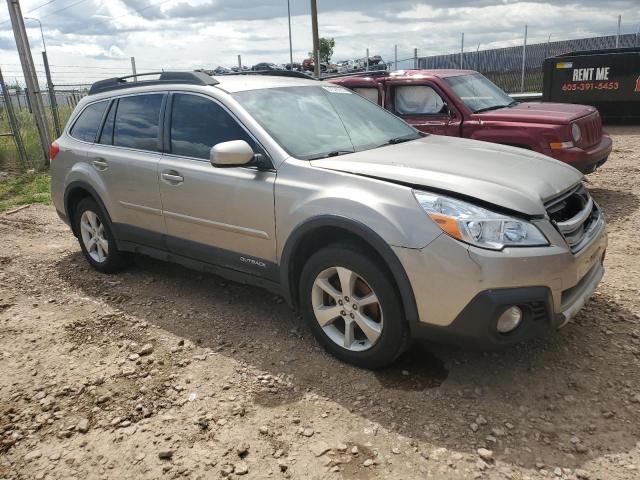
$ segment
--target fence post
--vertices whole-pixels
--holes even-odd
[[[414,48],[414,69],[418,69],[418,49],[416,48]]]
[[[463,57],[464,49],[464,32],[462,32],[461,37],[461,42],[460,61],[460,69],[463,69],[464,67]]]
[[[61,127],[56,97],[54,87],[52,80],[47,54],[44,50],[42,53],[46,76],[50,102],[50,106],[52,114],[52,117],[57,138],[61,135]]]
[[[524,40],[523,46],[522,63],[521,84],[521,92],[524,92],[525,69],[526,59],[527,33],[528,35],[528,25],[525,25]]]
[[[367,48],[366,51],[366,71],[369,71],[369,48]]]
[[[9,123],[21,163],[24,169],[27,165],[27,157],[16,117],[14,112],[12,103],[7,89],[4,80],[1,69],[0,70],[0,88],[4,101]]]

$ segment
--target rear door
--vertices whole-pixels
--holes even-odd
[[[451,136],[460,136],[461,116],[454,110],[453,106],[446,103],[446,98],[437,86],[429,82],[417,84],[413,83],[395,83],[391,81],[387,83],[386,107],[394,113],[402,118],[408,123],[423,132]]]
[[[267,154],[258,143],[226,108],[215,100],[205,95],[174,92],[169,97],[165,131],[167,152],[159,164],[160,188],[167,233],[167,244],[172,251],[180,255],[267,278],[276,279],[276,262],[274,199],[275,170],[266,171],[251,167],[214,168],[209,161],[209,150],[217,143],[234,140],[246,140],[257,153]]]
[[[157,172],[157,167],[161,157],[160,121],[166,97],[164,92],[123,96],[112,100],[108,108],[103,126],[97,137],[97,141],[89,153],[89,162],[102,179],[110,198],[110,213],[118,239],[163,248],[162,237],[166,229],[161,214],[161,206]]]

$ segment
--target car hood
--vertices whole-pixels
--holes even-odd
[[[567,124],[572,121],[595,112],[595,108],[587,106],[581,105],[558,103],[536,102],[524,102],[512,106],[475,114],[484,121],[500,121],[521,122],[551,124]]]
[[[422,188],[448,192],[475,198],[500,207],[529,216],[545,215],[544,202],[570,189],[581,181],[583,175],[572,167],[549,157],[527,150],[484,142],[434,135],[430,135],[414,141],[323,159],[314,160],[310,163],[316,167],[393,181]]]

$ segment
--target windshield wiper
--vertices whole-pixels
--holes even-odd
[[[519,101],[515,100],[505,105],[496,105],[484,108],[474,111],[474,113],[479,113],[497,109],[511,107],[516,105],[520,103]]]
[[[381,146],[393,145],[410,141],[417,139],[421,137],[416,137],[413,135],[409,136],[405,136],[392,138],[385,142],[375,147],[376,148],[383,147]]]
[[[349,150],[350,151],[344,150],[335,150],[337,151],[332,151],[327,153],[312,157],[309,157],[308,160],[313,160],[327,158],[333,157],[346,154],[355,153],[355,151]]]

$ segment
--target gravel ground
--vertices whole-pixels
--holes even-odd
[[[0,479],[129,478],[299,478],[412,479],[416,478],[561,479],[639,479],[640,473],[640,244],[636,233],[640,226],[640,127],[615,128],[615,150],[610,161],[587,181],[608,216],[610,237],[605,280],[578,318],[555,336],[498,353],[475,352],[417,343],[394,368],[374,373],[344,365],[323,353],[295,314],[281,300],[264,291],[144,258],[121,275],[105,276],[89,269],[73,236],[57,218],[52,207],[34,206],[0,219]]]

